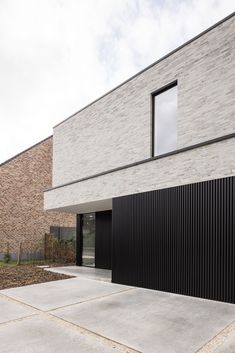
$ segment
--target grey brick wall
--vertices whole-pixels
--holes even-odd
[[[235,88],[235,21],[233,17],[159,63],[109,94],[54,129],[53,163],[53,186],[61,184],[126,164],[150,157],[151,151],[151,117],[150,104],[152,92],[177,79],[178,83],[178,148],[200,142],[235,131],[235,98],[234,94]]]
[[[70,206],[74,206],[78,213],[81,212],[95,211],[101,200],[105,200],[110,198],[147,191],[154,190],[201,181],[215,179],[235,175],[235,159],[233,151],[235,151],[235,137],[228,140],[170,156],[133,167],[115,172],[91,179],[46,192],[44,197],[46,209],[52,209],[56,207],[62,209]],[[86,203],[87,207],[83,208]]]
[[[61,124],[54,129],[54,147],[53,186],[58,185],[147,158],[151,157],[151,93],[156,90],[177,79],[178,83],[178,117],[177,126],[178,138],[177,147],[181,148],[235,132],[235,20],[234,16],[158,63]],[[235,160],[234,155],[235,139],[229,140],[161,159],[141,165],[61,188],[45,193],[45,207],[50,209],[92,202],[111,198],[117,196],[205,180],[213,179],[235,174]]]

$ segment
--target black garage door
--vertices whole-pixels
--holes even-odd
[[[235,208],[235,177],[221,179],[215,180],[138,194],[113,199],[113,253],[112,258],[113,282],[133,285],[187,295],[235,303],[235,218],[234,214]]]

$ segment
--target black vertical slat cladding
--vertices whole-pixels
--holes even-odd
[[[95,246],[95,265],[97,268],[106,269],[111,269],[111,249],[112,227],[112,211],[103,211],[101,212],[96,212],[96,223]]]
[[[120,283],[210,299],[235,303],[235,214],[235,176],[221,179],[213,180],[187,185],[121,197],[113,200],[113,282]]]

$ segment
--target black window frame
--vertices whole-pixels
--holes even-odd
[[[170,83],[167,84],[159,89],[156,90],[151,93],[151,124],[152,128],[151,137],[151,157],[161,156],[159,155],[155,155],[155,100],[154,98],[164,92],[178,85],[178,80],[175,80]],[[172,150],[171,152],[173,152]]]

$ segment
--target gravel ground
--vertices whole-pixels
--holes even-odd
[[[38,267],[35,265],[20,265],[18,266],[0,266],[0,290],[8,288],[17,287],[33,284],[46,282],[59,280],[64,279],[72,278],[72,276],[56,273],[50,272]]]

